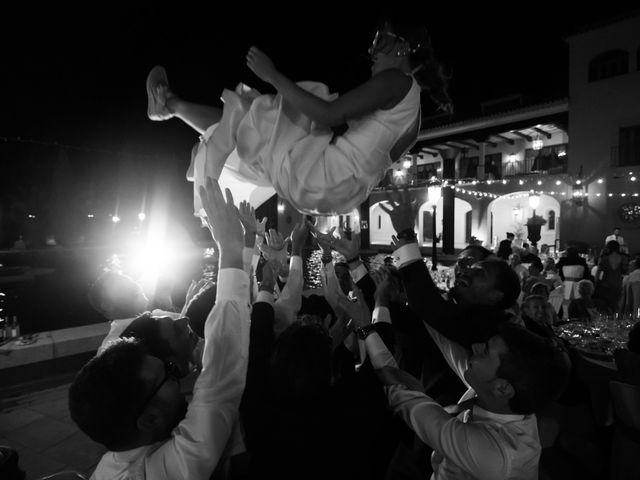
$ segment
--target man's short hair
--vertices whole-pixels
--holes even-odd
[[[531,266],[533,266],[542,272],[544,268],[542,262],[542,261],[539,257],[535,257],[533,258],[532,258],[530,262],[529,262]]]
[[[496,277],[495,288],[503,293],[503,297],[496,305],[502,308],[510,308],[516,301],[521,292],[520,281],[517,275],[513,269],[505,260],[498,258],[489,258],[484,261],[489,263],[495,267],[496,273]]]
[[[145,348],[138,342],[132,339],[116,339],[102,354],[91,359],[77,374],[69,390],[69,409],[72,419],[85,434],[111,451],[122,450],[135,434],[137,408],[143,401],[145,393],[145,386],[139,375],[146,352]]]
[[[204,330],[207,318],[215,305],[217,296],[217,285],[215,284],[203,291],[198,293],[191,301],[184,314],[189,320],[189,324],[194,333],[201,338],[204,338]]]
[[[620,244],[618,241],[614,240],[610,240],[610,241],[606,243],[606,248],[610,253],[613,252],[619,252],[620,250]]]
[[[474,253],[474,257],[478,261],[484,260],[494,253],[492,251],[480,245],[475,244],[471,244],[463,249],[463,253],[465,251],[472,250]]]
[[[152,317],[150,312],[146,312],[133,320],[120,336],[120,338],[133,338],[143,343],[146,349],[148,354],[163,359],[173,355],[174,353],[168,341],[162,336],[161,329],[161,325],[157,320]]]
[[[550,402],[555,401],[562,393],[568,384],[571,367],[571,363],[568,355],[550,341],[528,330],[522,326],[511,323],[505,323],[500,325],[498,333],[508,348],[508,352],[501,356],[497,376],[508,381],[514,388],[515,394],[509,401],[509,405],[512,411],[519,414],[530,414],[540,411]]]

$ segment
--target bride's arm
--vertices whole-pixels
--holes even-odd
[[[276,69],[271,60],[263,52],[252,46],[247,56],[247,65],[258,77],[274,86],[279,93],[296,108],[317,123],[329,127],[339,126],[351,119],[360,117],[382,108],[391,108],[405,96],[411,86],[411,78],[397,69],[390,69],[379,73],[366,82],[340,96],[335,101],[326,101],[303,89]]]

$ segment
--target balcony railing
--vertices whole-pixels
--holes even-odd
[[[504,178],[517,176],[534,174],[543,175],[567,173],[568,155],[562,156],[544,156],[532,157],[509,162],[504,162],[502,170]]]

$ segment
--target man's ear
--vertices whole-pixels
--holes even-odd
[[[511,383],[503,378],[498,378],[494,380],[492,387],[492,392],[496,398],[508,401],[510,399],[515,395],[515,390]]]

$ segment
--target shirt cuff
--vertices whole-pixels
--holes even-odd
[[[274,304],[274,294],[267,291],[263,290],[259,291],[255,303],[259,302],[263,302],[268,303],[273,306]]]
[[[249,278],[247,273],[243,270],[235,268],[224,268],[219,271],[217,285],[217,303],[223,300],[228,300],[242,302],[249,302]]]
[[[295,255],[290,258],[289,269],[289,271],[294,270],[298,270],[302,271],[303,267],[302,257],[298,255]]]
[[[398,257],[398,268],[401,268],[406,265],[414,261],[422,258],[419,247],[417,243],[412,242],[403,246],[399,248],[394,252],[394,256]]]
[[[387,323],[392,324],[390,314],[388,307],[382,306],[378,306],[374,308],[372,316],[372,323]]]
[[[354,283],[358,282],[369,273],[366,267],[362,262],[356,269],[350,270],[349,271],[349,272]]]

